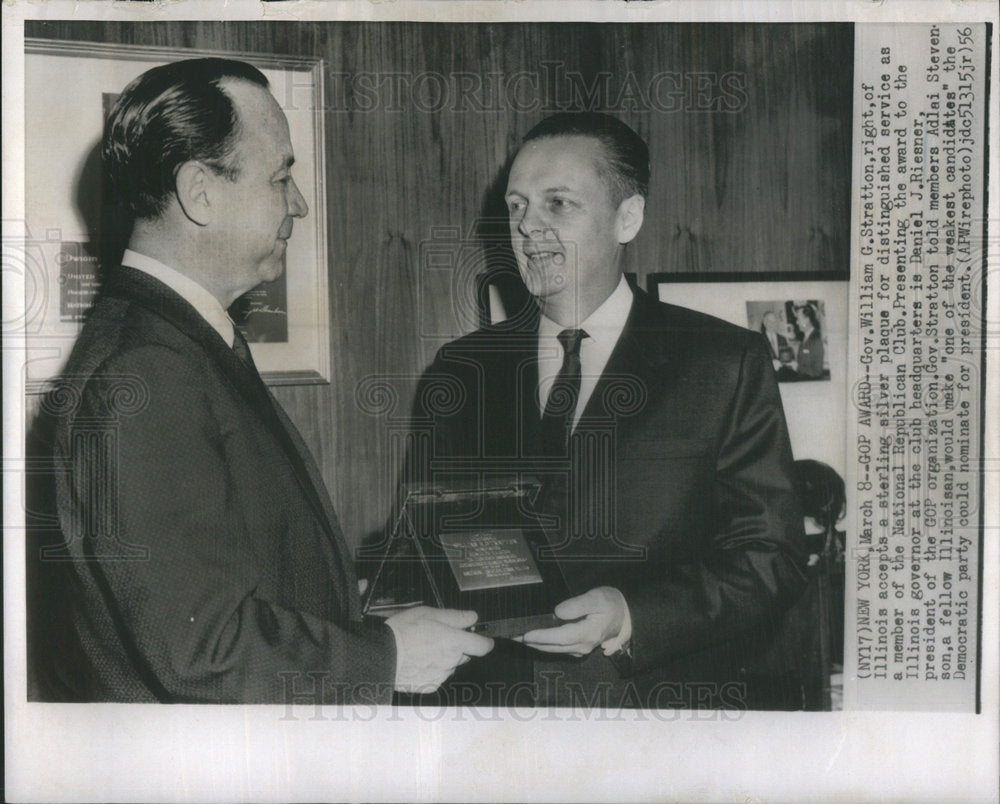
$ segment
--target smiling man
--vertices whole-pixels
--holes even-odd
[[[153,68],[133,81],[119,97],[107,123],[103,148],[108,193],[133,225],[120,266],[105,266],[105,282],[61,379],[42,407],[55,433],[48,459],[62,469],[55,477],[58,528],[49,544],[29,550],[31,672],[34,697],[50,700],[147,702],[388,703],[393,692],[434,689],[467,657],[489,651],[492,641],[464,630],[475,621],[474,613],[417,607],[373,627],[363,623],[352,559],[318,470],[298,433],[258,375],[246,342],[225,312],[231,302],[261,282],[278,278],[295,221],[309,211],[291,173],[294,158],[286,119],[259,70],[243,62],[201,58]]]
[[[801,516],[793,493],[791,453],[783,413],[766,346],[761,336],[681,307],[659,303],[628,284],[622,274],[622,253],[643,226],[649,179],[648,146],[635,132],[615,118],[595,113],[562,113],[544,120],[528,133],[511,166],[506,193],[512,247],[521,277],[537,303],[537,317],[482,329],[442,348],[427,377],[448,376],[462,386],[461,403],[429,414],[434,420],[434,459],[465,459],[468,470],[530,472],[544,479],[538,507],[554,524],[555,552],[572,595],[554,609],[561,625],[529,632],[470,667],[464,678],[500,702],[618,707],[786,707],[802,698],[782,680],[755,678],[754,664],[804,585]],[[459,700],[476,700],[466,689]]]

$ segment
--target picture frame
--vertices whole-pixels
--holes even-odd
[[[783,328],[782,333],[793,355],[771,352],[787,422],[794,458],[819,460],[831,466],[843,477],[846,471],[846,441],[849,398],[847,381],[848,329],[847,313],[849,280],[847,271],[796,272],[654,273],[647,275],[647,290],[659,300],[693,309],[761,333],[762,319],[767,312],[775,312]],[[800,347],[792,343],[797,327],[790,319],[791,311],[808,306],[813,309],[819,320],[818,333],[808,343],[820,343],[820,348],[806,346],[812,355],[799,354]]]
[[[331,378],[325,182],[324,65],[321,58],[35,39],[25,38],[25,111],[27,130],[39,133],[26,140],[26,174],[33,178],[26,190],[24,250],[27,348],[25,392],[41,394],[62,368],[100,285],[97,222],[100,205],[100,144],[104,120],[117,96],[133,78],[152,67],[183,58],[218,56],[246,61],[262,71],[287,118],[296,161],[295,180],[308,205],[310,214],[295,221],[294,233],[287,246],[285,271],[279,279],[250,291],[230,307],[230,314],[249,342],[253,357],[265,382],[273,386],[329,383]]]

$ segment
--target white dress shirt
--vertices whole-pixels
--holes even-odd
[[[624,329],[633,301],[633,295],[623,275],[615,290],[595,311],[576,327],[588,333],[580,344],[581,384],[573,422],[575,428]],[[564,358],[564,350],[557,337],[564,327],[542,315],[540,319],[538,351],[539,384],[538,388],[539,410],[544,411],[548,397]],[[625,611],[624,625],[618,635],[603,642],[601,646],[605,655],[611,655],[625,647],[631,636],[632,624],[628,605],[623,600]]]
[[[121,263],[149,275],[166,285],[191,305],[220,336],[231,349],[234,342],[235,334],[234,324],[216,297],[204,287],[186,275],[152,258],[126,248]]]
[[[776,359],[780,355],[780,351],[777,338],[777,333],[765,330],[765,334],[771,346],[773,355]]]
[[[576,327],[588,333],[580,344],[581,384],[573,422],[575,428],[620,337],[631,309],[633,295],[623,275],[615,290],[595,311]],[[564,327],[542,315],[540,320],[538,350],[539,385],[538,390],[539,409],[543,411],[550,392],[564,359],[564,350],[557,337]]]

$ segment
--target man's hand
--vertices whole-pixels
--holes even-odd
[[[464,630],[477,622],[476,612],[420,606],[396,614],[386,620],[394,634],[396,643],[396,668],[395,691],[411,693],[429,693],[437,689],[453,672],[457,666],[466,662],[473,656],[483,656],[493,648],[493,640]]]
[[[611,587],[598,587],[578,596],[562,602],[553,611],[559,619],[574,621],[557,627],[530,631],[516,640],[540,651],[556,653],[566,653],[578,657],[586,655],[603,643],[618,636],[624,626],[628,609],[624,597],[620,591]]]

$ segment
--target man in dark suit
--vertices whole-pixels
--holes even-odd
[[[776,369],[781,368],[781,361],[782,351],[789,349],[788,345],[787,338],[779,332],[779,321],[777,315],[772,311],[768,311],[763,315],[761,330],[768,344],[772,360]]]
[[[362,622],[357,582],[348,549],[319,473],[299,435],[260,378],[245,341],[225,312],[233,301],[258,284],[279,277],[294,220],[308,211],[290,171],[294,160],[287,123],[261,72],[245,63],[201,58],[153,68],[127,86],[108,119],[102,151],[109,192],[133,224],[121,266],[111,269],[57,388],[43,403],[53,429],[59,535],[28,555],[32,601],[45,606],[31,613],[37,697],[113,701],[315,703],[388,702],[393,692],[435,689],[463,660],[489,651],[492,641],[464,630],[475,622],[475,613],[418,608],[371,626]]]
[[[794,366],[794,352],[790,346],[786,337],[779,332],[780,324],[778,317],[773,311],[767,311],[762,318],[761,331],[768,345],[773,366],[776,373],[776,379],[780,382],[794,381],[798,378]]]
[[[805,585],[802,519],[794,494],[789,439],[767,347],[760,335],[680,307],[660,303],[628,285],[621,272],[622,251],[642,227],[649,176],[647,144],[629,128],[608,115],[562,113],[543,121],[528,134],[510,169],[506,196],[512,245],[521,277],[537,303],[537,313],[479,330],[442,348],[426,376],[459,382],[461,403],[429,414],[435,426],[428,472],[462,458],[470,471],[518,470],[544,478],[538,509],[553,518],[556,553],[572,596],[554,608],[561,625],[529,632],[467,669],[479,685],[496,692],[505,680],[510,703],[646,707],[773,707],[787,704],[781,681],[755,678],[753,661]]]

